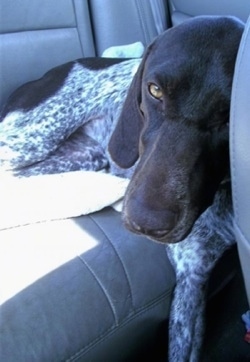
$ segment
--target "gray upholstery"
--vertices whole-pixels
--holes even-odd
[[[237,59],[232,94],[230,129],[231,141],[231,165],[232,181],[233,199],[235,218],[235,227],[239,253],[247,292],[249,305],[250,305],[250,220],[249,216],[250,200],[250,152],[249,148],[250,132],[250,70],[249,66],[250,52],[250,18],[248,19],[241,43]]]
[[[139,351],[148,347],[155,342],[161,325],[167,317],[175,278],[163,247],[127,232],[121,225],[120,215],[112,209],[107,209],[97,213],[76,219],[26,227],[2,233],[1,250],[7,263],[1,266],[1,281],[4,274],[4,283],[1,282],[1,298],[6,297],[7,301],[2,304],[0,312],[0,359],[5,362],[50,361],[61,361],[78,356],[80,361],[120,361],[133,356]]]
[[[95,54],[90,22],[87,5],[87,1],[79,0],[37,0],[34,2],[29,0],[15,1],[2,0],[0,7],[0,53],[1,75],[0,82],[2,86],[0,88],[0,107],[6,99],[7,95],[26,81],[36,79],[43,75],[47,70],[55,66],[76,58],[84,56],[94,56]]]
[[[41,77],[46,71],[55,66],[77,58],[101,55],[104,50],[110,46],[127,44],[140,41],[146,46],[157,35],[167,27],[165,0],[153,0],[149,1],[139,0],[89,0],[38,0],[34,2],[30,0],[17,1],[1,0],[0,11],[0,62],[1,66],[0,79],[0,84],[5,86],[0,86],[0,108],[11,92],[25,82]]]
[[[177,25],[186,19],[192,16],[203,15],[232,15],[236,16],[245,22],[250,14],[250,4],[249,0],[218,0],[220,1],[212,0],[175,0],[170,0],[169,3],[170,3],[171,17],[173,25]]]
[[[93,29],[95,36],[95,42],[97,50],[97,54],[101,55],[106,48],[117,45],[129,44],[137,41],[141,41],[145,45],[149,44],[158,34],[167,28],[167,10],[164,0],[114,0],[91,0],[90,5],[93,21]]]

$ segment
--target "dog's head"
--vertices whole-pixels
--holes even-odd
[[[138,160],[137,166],[128,188],[124,202],[123,216],[126,226],[134,232],[144,234],[158,241],[174,243],[180,241],[187,235],[198,216],[211,204],[219,184],[229,170],[229,111],[232,82],[237,52],[244,26],[240,21],[231,17],[197,17],[167,31],[158,37],[149,47],[133,80],[116,128],[110,140],[109,151],[114,161],[123,168],[129,168]]]

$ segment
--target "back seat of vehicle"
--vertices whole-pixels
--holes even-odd
[[[237,15],[244,20],[250,11],[250,3],[246,0],[245,7],[239,10],[237,4],[232,0],[228,1],[219,9],[220,4],[205,0],[201,4],[199,0],[172,0],[170,6],[170,16],[168,16],[168,7],[164,0],[39,0],[34,1],[28,0],[16,1],[2,0],[0,15],[0,62],[1,66],[0,83],[6,86],[0,88],[0,108],[14,89],[27,81],[38,78],[51,68],[68,61],[83,57],[100,56],[105,49],[111,46],[127,44],[140,41],[146,46],[156,36],[168,27],[171,22],[175,25],[182,21],[187,17],[202,14],[206,8],[208,14],[225,13],[225,8],[228,13]],[[82,229],[91,229],[90,235],[94,234],[104,239],[106,231],[111,240],[116,239],[118,234],[120,238],[127,238],[126,234],[122,229],[119,216],[112,210],[105,210],[90,217],[85,217],[75,222],[81,224]],[[167,314],[175,279],[169,265],[165,266],[168,273],[169,283],[168,295],[153,305],[155,309],[148,318],[147,309],[141,309],[141,320],[135,318],[137,334],[144,328],[146,332],[155,327],[153,333],[157,336],[158,328]],[[121,345],[122,336],[132,334],[132,327],[135,331],[133,324],[130,331],[126,326],[118,333],[111,332],[108,344],[101,334],[100,340],[93,345],[93,340],[89,342],[92,349],[96,349],[96,355],[109,352],[111,346],[115,343],[117,349],[122,349],[125,345],[127,349],[132,348],[128,341]],[[17,304],[21,307],[32,300],[35,289],[41,293],[39,287],[46,289],[47,279],[42,279],[39,284],[29,288],[27,297],[27,292],[17,296]],[[7,316],[12,328],[18,332],[25,327],[14,323],[22,322],[22,318],[15,320],[13,312],[13,299],[7,306]],[[67,268],[73,269],[71,262],[63,266],[64,273],[60,280],[64,283],[69,274]],[[59,337],[55,338],[59,345],[50,345],[53,352],[61,351]],[[76,324],[81,316],[82,306],[79,301],[78,306],[79,313],[76,318]],[[142,284],[139,276],[134,283],[134,290]],[[153,274],[157,274],[157,266],[148,265]],[[143,301],[145,290],[139,292],[139,302]],[[107,246],[105,241],[106,254],[111,251],[111,245]],[[122,256],[126,255],[124,246],[120,252]],[[149,245],[148,250],[156,250],[155,246]],[[18,346],[15,339],[11,345]],[[38,2],[40,6],[39,15],[37,12]],[[80,338],[77,332],[76,344]],[[23,297],[23,305],[18,298]],[[49,341],[51,331],[47,331]],[[23,356],[27,356],[27,351],[23,351]],[[228,269],[224,273],[227,279]],[[9,355],[16,355],[11,350]],[[41,340],[37,336],[37,344]],[[142,342],[138,336],[138,344]],[[38,319],[44,316],[34,316]],[[158,292],[159,287],[154,285]],[[65,290],[65,299],[68,294]],[[130,245],[135,245],[132,240]],[[159,277],[165,273],[159,273]],[[60,274],[61,270],[55,272]],[[93,280],[89,279],[91,284]]]

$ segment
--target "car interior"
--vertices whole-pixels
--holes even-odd
[[[76,217],[0,229],[0,360],[6,362],[85,361],[101,362],[136,361],[144,358],[154,361],[167,361],[168,319],[175,282],[175,274],[165,251],[165,246],[133,234],[124,228],[120,213],[110,206],[99,211]],[[201,1],[195,0],[6,0],[0,0],[0,110],[14,90],[25,83],[39,78],[51,68],[75,59],[90,57],[100,57],[109,48],[141,42],[146,47],[162,32],[181,23],[189,18],[201,15],[230,15],[238,17],[246,24],[237,58],[233,82],[230,117],[230,155],[235,234],[236,245],[224,254],[217,264],[209,281],[206,317],[206,331],[201,362],[228,361],[250,361],[250,344],[243,339],[247,331],[241,316],[250,308],[250,158],[249,147],[250,131],[249,122],[250,106],[248,101],[250,89],[250,2],[246,0]],[[1,219],[10,206],[0,201]],[[22,207],[25,214],[25,203]]]

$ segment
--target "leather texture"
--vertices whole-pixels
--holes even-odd
[[[1,66],[0,79],[0,84],[5,86],[0,86],[0,107],[6,101],[7,97],[12,91],[25,82],[39,78],[48,70],[60,64],[85,56],[96,56],[88,8],[88,2],[83,0],[60,0],[60,2],[48,0],[37,0],[33,2],[29,0],[17,1],[2,0],[0,7],[0,62]]]
[[[0,7],[0,63],[1,67],[0,78],[0,83],[6,85],[0,88],[0,108],[12,91],[25,82],[39,78],[51,68],[68,61],[83,57],[100,56],[106,48],[113,46],[129,44],[140,41],[146,46],[162,31],[167,27],[167,8],[164,0],[149,1],[139,0],[89,0],[37,0],[33,2],[29,0],[17,1],[2,0]]]
[[[121,223],[120,214],[110,208],[88,216],[73,219],[29,226],[10,231],[9,235],[5,235],[5,262],[0,267],[4,281],[1,285],[1,297],[6,292],[11,296],[1,305],[0,342],[1,360],[6,362],[49,361],[77,360],[84,361],[100,361],[100,355],[103,361],[119,361],[131,358],[141,348],[151,344],[157,337],[159,326],[167,319],[175,277],[165,252],[165,247],[138,236],[132,234],[124,229]],[[27,286],[19,285],[26,280]],[[14,284],[17,290],[12,289]]]
[[[249,100],[250,88],[250,70],[249,66],[250,52],[250,17],[247,22],[240,46],[237,58],[232,93],[230,128],[231,141],[230,145],[231,155],[231,171],[232,181],[233,201],[235,217],[235,226],[239,252],[248,298],[249,306],[250,304],[250,220],[249,216],[250,204],[250,154],[249,150],[250,130],[250,104]]]

